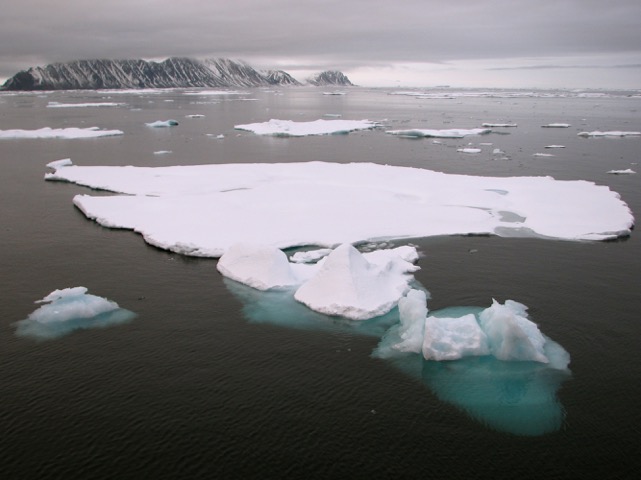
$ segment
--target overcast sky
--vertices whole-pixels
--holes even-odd
[[[244,60],[257,68],[276,68],[286,70],[299,80],[324,69],[340,69],[355,83],[366,86],[431,86],[438,85],[495,87],[566,87],[641,88],[641,0],[311,0],[0,0],[0,77],[2,81],[21,70],[50,63],[93,58],[140,58],[161,60],[170,56],[221,57]]]

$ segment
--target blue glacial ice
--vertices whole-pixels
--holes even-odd
[[[541,333],[536,324],[527,318],[527,306],[509,300],[502,304],[494,301],[490,307],[454,307],[427,314],[424,292],[411,291],[399,303],[400,322],[386,333],[373,355],[390,360],[403,371],[420,379],[442,400],[454,405],[490,428],[514,434],[529,436],[540,435],[558,430],[563,425],[564,409],[556,397],[557,390],[571,374],[568,368],[570,356],[561,346]]]
[[[34,303],[44,303],[26,318],[15,323],[17,336],[28,337],[39,340],[55,339],[77,330],[96,328],[102,328],[131,321],[137,315],[129,310],[120,308],[118,304],[110,300],[87,293],[87,287],[73,287],[54,291],[42,299]]]

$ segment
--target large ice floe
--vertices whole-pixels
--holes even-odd
[[[637,131],[593,131],[589,132],[585,131],[577,134],[578,136],[585,137],[615,137],[636,136],[641,136],[641,132]]]
[[[89,187],[124,194],[108,196],[76,195],[72,201],[87,217],[106,227],[131,229],[139,233],[152,245],[186,255],[220,257],[234,244],[260,239],[267,246],[285,248],[306,245],[325,247],[371,240],[465,234],[493,234],[506,237],[524,236],[574,240],[605,240],[629,235],[634,222],[632,213],[616,192],[588,181],[559,181],[549,177],[483,177],[448,174],[421,169],[364,163],[343,164],[318,162],[278,164],[232,164],[160,167],[75,166],[66,161],[48,164],[56,171],[45,175],[45,179],[72,182]]]
[[[387,331],[373,355],[390,360],[407,373],[420,378],[439,398],[460,408],[474,418],[495,429],[519,435],[540,435],[558,430],[563,423],[563,409],[556,397],[556,391],[571,374],[568,368],[570,356],[560,345],[542,334],[537,325],[527,318],[527,306],[507,299],[503,305],[493,300],[491,307],[452,307],[428,314],[425,292],[411,289],[399,303],[400,322]]]
[[[102,130],[98,127],[80,128],[71,127],[67,128],[55,128],[45,127],[40,129],[32,130],[13,129],[7,130],[0,130],[0,139],[66,139],[89,138],[124,135],[122,130]]]
[[[298,122],[287,120],[272,119],[267,122],[237,125],[233,128],[240,130],[250,131],[259,135],[265,135],[285,137],[298,137],[315,135],[346,134],[353,131],[373,129],[378,126],[378,123],[367,120],[326,120],[322,119],[306,122]]]
[[[26,318],[15,323],[16,327],[16,335],[33,338],[39,340],[54,339],[68,334],[76,330],[95,328],[102,328],[131,321],[137,315],[129,310],[120,308],[116,302],[87,293],[87,287],[73,287],[54,291],[37,302],[43,304]]]

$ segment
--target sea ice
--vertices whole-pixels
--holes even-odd
[[[569,128],[571,125],[567,123],[549,123],[551,124],[543,125],[542,124],[542,128]]]
[[[565,146],[563,145],[548,145],[543,148],[550,149],[558,149],[565,148]]]
[[[484,123],[483,122],[482,127],[490,127],[488,128],[499,127],[504,128],[511,127],[515,127],[519,126],[517,124],[509,123]]]
[[[83,103],[69,103],[49,102],[46,108],[69,108],[92,107],[112,107],[125,106],[127,103],[107,102]]]
[[[121,308],[113,301],[87,293],[87,287],[74,287],[54,291],[36,303],[45,303],[25,319],[16,322],[16,335],[34,338],[40,340],[57,338],[79,329],[102,328],[127,322],[133,319],[136,315],[132,312]]]
[[[416,129],[394,130],[385,131],[389,134],[412,138],[432,137],[441,138],[462,138],[471,135],[481,135],[491,133],[492,129],[482,128],[477,128],[475,129],[440,129],[442,130],[434,129]]]
[[[267,122],[239,125],[233,127],[238,130],[244,130],[253,132],[259,135],[266,135],[287,137],[292,136],[329,135],[327,134],[345,134],[353,131],[373,129],[379,125],[377,123],[367,120],[330,120],[320,119],[308,122],[297,122],[289,120],[284,120],[272,119]]]
[[[154,128],[170,127],[179,125],[179,123],[175,120],[170,119],[170,120],[163,121],[159,120],[154,122],[148,123],[145,124],[148,126]]]
[[[629,235],[634,222],[632,213],[616,192],[588,181],[559,181],[549,177],[480,177],[448,174],[422,169],[362,163],[349,164],[310,162],[281,164],[226,164],[162,167],[54,166],[55,172],[46,174],[45,179],[71,182],[97,189],[119,192],[124,195],[76,195],[73,203],[89,218],[106,227],[133,229],[152,245],[186,255],[219,257],[232,245],[260,238],[262,244],[282,249],[302,245],[325,247],[370,240],[464,234],[494,234],[502,236],[528,236],[575,240],[604,240]]]
[[[544,153],[534,153],[533,156],[538,157],[552,157],[556,156],[554,154]]]
[[[99,127],[79,128],[72,127],[55,129],[48,127],[35,130],[23,130],[19,129],[5,130],[0,130],[0,139],[55,139],[66,139],[89,138],[123,135],[124,132],[120,130],[100,130]]]
[[[457,149],[457,152],[469,154],[481,153],[479,152],[483,151],[479,148],[461,148]]]
[[[316,264],[290,263],[282,251],[274,247],[244,244],[235,244],[220,259],[217,267],[220,273],[229,278],[259,290],[284,289],[296,287],[294,298],[313,310],[327,315],[344,317],[353,320],[364,320],[383,315],[392,309],[409,288],[409,283],[413,278],[412,273],[419,268],[412,263],[418,258],[416,248],[407,246],[390,249],[384,249],[362,254],[349,244],[340,245]]]
[[[604,131],[606,132],[598,131],[586,132],[582,132],[578,133],[578,136],[585,137],[598,137],[611,136],[616,137],[633,136],[637,136],[641,135],[641,132],[635,131]]]
[[[620,170],[611,170],[606,173],[610,174],[633,174],[637,173],[633,170],[629,168],[628,169]]]

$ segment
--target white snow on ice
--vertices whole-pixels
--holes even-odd
[[[90,138],[109,136],[114,136],[123,135],[124,132],[120,130],[102,130],[98,127],[80,128],[71,127],[67,128],[60,128],[56,129],[48,127],[35,130],[23,130],[19,129],[5,130],[0,130],[0,139],[67,139]]]
[[[219,257],[234,244],[260,239],[263,244],[279,248],[309,245],[324,247],[370,240],[464,234],[495,234],[501,236],[527,236],[574,240],[606,240],[629,235],[634,222],[631,211],[616,192],[588,181],[559,181],[549,177],[483,177],[448,174],[421,169],[364,163],[348,164],[310,162],[281,164],[227,164],[161,167],[53,166],[55,172],[46,174],[44,179],[72,182],[92,188],[117,192],[124,195],[103,196],[77,195],[73,203],[89,218],[106,227],[133,229],[152,245],[186,255]]]
[[[240,125],[236,125],[234,129],[250,131],[260,135],[283,136],[283,137],[294,136],[326,135],[331,134],[343,134],[359,130],[366,130],[376,128],[378,123],[367,120],[331,120],[319,119],[314,121],[304,122],[297,122],[289,120],[284,120],[272,119],[267,122]]]
[[[136,317],[133,312],[120,308],[116,302],[87,293],[87,287],[73,287],[54,291],[42,299],[34,303],[44,303],[25,319],[15,322],[16,328],[16,335],[34,338],[40,340],[56,338],[81,329],[102,328],[127,322]]]

